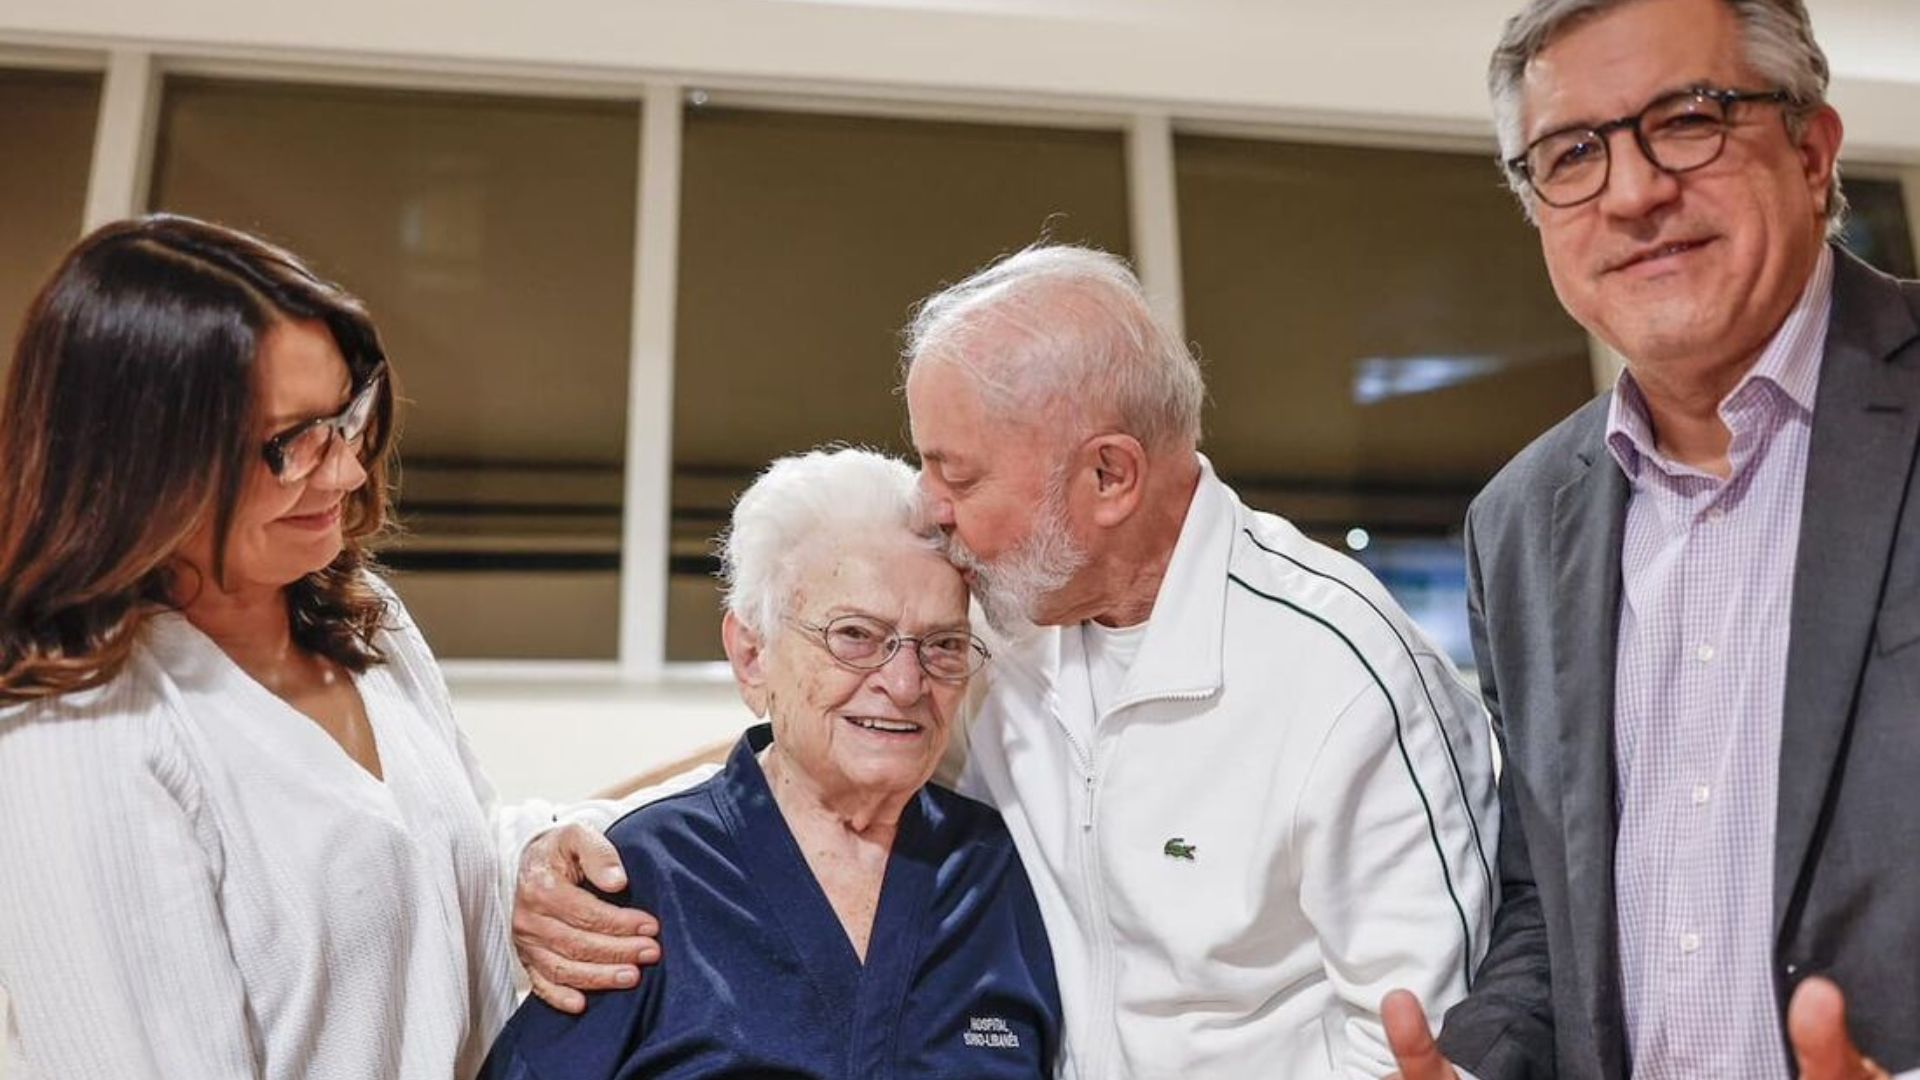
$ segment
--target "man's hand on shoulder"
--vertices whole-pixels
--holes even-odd
[[[587,881],[604,893],[620,892],[628,883],[617,849],[602,835],[579,825],[562,825],[537,836],[523,849],[517,873],[512,928],[515,950],[528,973],[533,993],[555,1009],[569,1013],[581,1013],[587,1004],[583,991],[625,989],[637,985],[641,967],[659,961],[658,921],[648,913],[607,903],[582,885]]]
[[[1382,1000],[1381,1012],[1384,1026],[1398,1069],[1388,1080],[1460,1080],[1461,1075],[1441,1053],[1429,1028],[1424,1008],[1414,994],[1405,990],[1394,990]]]

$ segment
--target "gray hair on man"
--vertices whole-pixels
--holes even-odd
[[[737,500],[729,525],[719,542],[727,609],[764,641],[773,638],[793,600],[803,559],[818,543],[897,532],[904,538],[923,542],[929,551],[940,551],[939,538],[922,528],[916,516],[917,491],[914,471],[904,462],[865,448],[829,447],[780,458],[763,471]]]
[[[1036,244],[1004,258],[924,300],[908,328],[902,366],[903,381],[917,363],[930,359],[961,364],[975,378],[991,411],[1004,419],[1019,415],[1038,423],[1065,421],[1071,431],[1084,434],[1091,424],[1113,422],[1150,450],[1198,446],[1205,390],[1198,364],[1183,340],[1154,315],[1139,280],[1123,260],[1106,252],[1074,245]]]
[[[1816,40],[1804,0],[1720,0],[1732,10],[1742,27],[1747,61],[1769,87],[1786,91],[1792,99],[1786,113],[1789,134],[1798,139],[1808,114],[1825,104],[1830,80],[1829,62]],[[1520,12],[1509,19],[1489,65],[1488,84],[1503,167],[1508,184],[1518,196],[1529,221],[1534,221],[1536,209],[1526,181],[1503,164],[1525,152],[1522,85],[1528,64],[1571,25],[1625,4],[1647,0],[1530,0]],[[1830,230],[1836,229],[1845,217],[1846,203],[1836,162],[1825,209]]]

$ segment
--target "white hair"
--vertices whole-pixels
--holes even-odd
[[[719,542],[727,608],[762,640],[773,638],[794,596],[800,556],[821,540],[898,532],[903,539],[922,541],[930,551],[939,551],[939,540],[921,527],[916,513],[917,495],[915,474],[907,464],[867,448],[831,447],[780,458],[765,469],[736,501],[730,523]]]
[[[1722,0],[1738,18],[1744,39],[1746,61],[1772,89],[1784,90],[1792,99],[1785,108],[1789,132],[1798,139],[1810,114],[1825,104],[1831,74],[1827,58],[1815,39],[1804,0]],[[1503,173],[1531,222],[1535,215],[1534,197],[1525,179],[1504,165],[1525,152],[1522,86],[1527,65],[1571,25],[1635,0],[1530,0],[1520,12],[1509,19],[1489,65],[1488,86],[1500,148]],[[1836,161],[1825,209],[1830,231],[1836,230],[1846,214],[1846,205]]]
[[[1150,449],[1198,446],[1205,389],[1197,362],[1185,343],[1153,314],[1140,283],[1126,263],[1112,254],[1080,246],[1039,243],[1002,259],[922,301],[907,329],[902,365],[903,380],[918,362],[931,358],[961,364],[978,382],[991,412],[1035,424],[1053,419],[1048,408],[1061,408],[1077,431],[1094,422],[1112,422]]]

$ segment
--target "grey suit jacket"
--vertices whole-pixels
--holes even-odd
[[[1920,284],[1896,282],[1840,251],[1836,259],[1832,316],[1815,406],[1791,608],[1779,782],[1773,926],[1751,929],[1771,936],[1780,1008],[1801,978],[1831,975],[1847,993],[1852,1032],[1863,1050],[1893,1072],[1920,1066],[1920,469]],[[1623,527],[1629,484],[1603,445],[1608,403],[1603,395],[1518,454],[1474,502],[1467,519],[1470,616],[1483,689],[1506,757],[1501,785],[1503,898],[1488,954],[1470,996],[1447,1014],[1440,1042],[1450,1059],[1486,1080],[1557,1077],[1622,1080],[1628,1067],[1615,931],[1613,706]]]

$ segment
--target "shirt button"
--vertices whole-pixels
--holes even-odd
[[[1705,804],[1710,800],[1711,790],[1709,785],[1702,783],[1694,786],[1691,793],[1692,803],[1697,806]]]
[[[1701,663],[1709,663],[1716,657],[1716,651],[1712,645],[1708,644],[1700,644],[1695,651],[1695,658]]]
[[[1679,949],[1684,954],[1691,954],[1698,951],[1701,945],[1700,935],[1690,932],[1681,934],[1679,938]]]
[[[1705,518],[1711,522],[1718,522],[1724,519],[1725,515],[1725,510],[1717,505],[1708,509],[1705,514]]]

